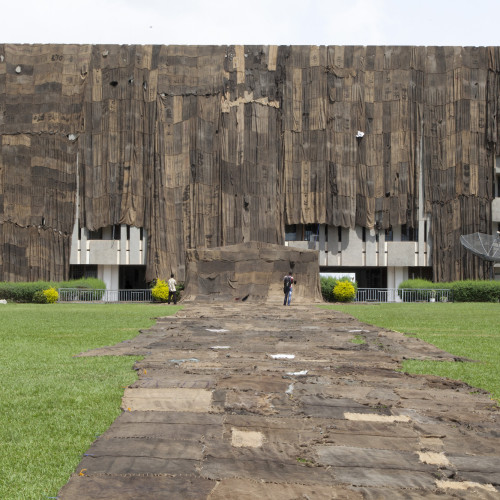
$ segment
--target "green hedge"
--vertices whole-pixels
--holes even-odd
[[[500,282],[496,281],[482,281],[468,280],[452,282],[433,283],[433,282],[421,279],[407,280],[399,284],[399,289],[448,289],[452,291],[453,301],[458,302],[500,302]]]
[[[321,291],[324,300],[330,302],[335,302],[336,300],[334,296],[333,291],[335,287],[339,282],[346,281],[350,283],[354,286],[355,292],[357,292],[357,282],[352,282],[349,276],[345,276],[340,278],[326,277],[320,277]]]
[[[37,301],[39,296],[37,293],[52,287],[56,289],[61,288],[106,289],[105,283],[101,280],[94,278],[84,278],[86,279],[73,280],[61,282],[48,282],[44,281],[30,282],[0,282],[0,299],[5,299],[10,301],[27,303]]]
[[[477,281],[467,280],[452,283],[453,296],[455,302],[500,302],[500,282],[494,281]]]
[[[404,281],[399,285],[398,289],[449,289],[449,283],[434,283],[430,281],[423,279],[411,279]]]

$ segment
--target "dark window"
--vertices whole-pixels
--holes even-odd
[[[288,241],[296,241],[297,239],[297,225],[293,224],[295,225],[285,225],[285,240]]]
[[[338,226],[338,241],[341,242],[342,242],[342,227]]]
[[[115,240],[120,240],[121,234],[121,225],[114,225],[112,228],[112,239]]]
[[[88,239],[91,240],[102,240],[102,228],[100,228],[96,230],[89,230]]]
[[[97,265],[70,265],[70,279],[94,278],[98,277]]]
[[[429,281],[432,281],[433,277],[432,267],[409,267],[408,270],[408,275],[410,279],[425,279]]]
[[[362,241],[365,242],[366,242],[366,228],[364,227],[362,227]]]
[[[391,227],[385,230],[385,241],[388,242],[392,242],[393,240],[393,234],[392,227]]]
[[[418,229],[416,228],[409,227],[405,224],[401,226],[401,241],[418,241]]]
[[[318,239],[318,231],[319,225],[315,224],[306,224],[304,230],[304,240],[307,241],[317,241]]]

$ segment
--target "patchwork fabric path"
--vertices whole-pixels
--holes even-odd
[[[232,305],[190,304],[174,316],[158,320],[155,326],[131,341],[82,355],[142,355],[146,357],[135,365],[140,378],[123,393],[123,413],[86,453],[69,482],[59,491],[59,499],[209,499],[213,500],[282,499],[495,499],[500,498],[500,412],[488,394],[462,383],[429,376],[410,376],[399,371],[403,358],[462,361],[424,342],[358,322],[347,315],[307,305],[282,306],[265,304],[237,303]],[[355,338],[366,343],[352,343]]]

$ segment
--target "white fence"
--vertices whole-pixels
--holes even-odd
[[[152,302],[151,289],[117,290],[96,289],[96,290],[72,288],[60,288],[58,302],[143,302]]]
[[[355,302],[383,302],[387,303],[402,302],[451,302],[453,299],[451,290],[447,289],[410,289],[384,288],[358,288],[357,293],[355,298]],[[151,289],[121,290],[111,290],[99,289],[95,290],[72,288],[60,288],[58,302],[98,302],[102,303],[113,302],[152,302]]]
[[[358,288],[355,300],[357,302],[443,302],[451,302],[453,299],[451,290],[447,289],[408,289],[386,288]]]

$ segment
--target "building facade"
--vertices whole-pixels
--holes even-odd
[[[183,280],[186,250],[257,241],[319,250],[321,271],[354,272],[361,286],[394,287],[405,278],[426,277],[438,281],[490,277],[490,264],[466,252],[460,245],[460,234],[497,232],[500,221],[500,171],[499,154],[500,52],[498,47],[229,46],[0,45],[0,280],[62,279],[93,274],[103,278],[110,288],[139,288],[155,278],[174,274]]]

